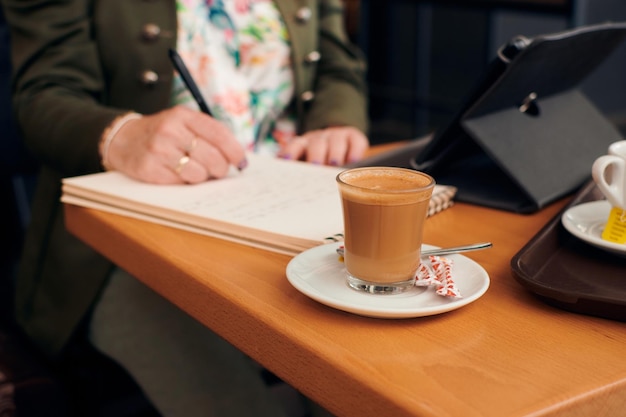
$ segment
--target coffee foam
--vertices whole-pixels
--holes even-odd
[[[354,200],[358,200],[366,204],[408,204],[430,198],[434,184],[434,180],[430,176],[416,171],[400,168],[382,167],[384,168],[367,168],[355,169],[341,173],[338,177],[339,181],[348,186],[342,186],[342,193],[344,197]]]

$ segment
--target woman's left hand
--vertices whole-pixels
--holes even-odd
[[[358,161],[362,158],[369,145],[369,141],[365,134],[356,128],[347,126],[336,126],[318,130],[310,131],[300,136],[294,138],[282,147],[278,155],[283,158],[297,160],[304,160],[312,163],[339,166]]]

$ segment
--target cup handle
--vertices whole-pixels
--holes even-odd
[[[592,176],[598,187],[606,198],[615,207],[626,209],[626,160],[613,155],[604,155],[595,160],[592,167]],[[607,176],[607,169],[611,166],[611,174]]]

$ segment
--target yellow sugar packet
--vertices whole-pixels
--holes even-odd
[[[626,210],[618,207],[613,207],[611,211],[606,225],[602,233],[602,239],[612,242],[622,244],[626,244]]]

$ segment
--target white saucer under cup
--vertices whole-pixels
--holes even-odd
[[[392,319],[411,318],[440,314],[457,309],[475,301],[487,291],[490,283],[488,274],[478,263],[460,254],[446,256],[453,261],[452,273],[462,298],[446,297],[436,294],[434,288],[413,286],[404,292],[397,294],[377,295],[351,289],[345,279],[345,268],[336,252],[342,242],[321,245],[303,252],[292,259],[287,266],[286,273],[289,282],[301,293],[327,306],[340,310],[367,317]],[[430,245],[422,245],[423,250],[437,248]]]
[[[599,200],[573,206],[567,209],[561,216],[561,221],[566,230],[580,239],[594,246],[622,256],[626,256],[626,245],[612,242],[602,239],[602,233],[606,224],[612,207],[610,202],[606,200]]]

